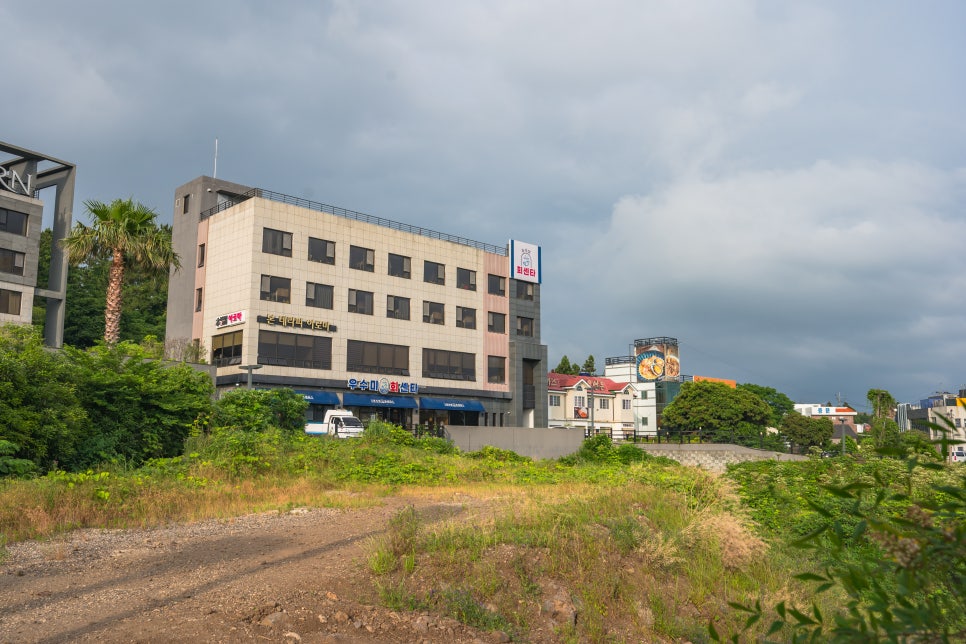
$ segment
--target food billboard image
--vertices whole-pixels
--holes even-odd
[[[677,338],[657,337],[634,340],[638,382],[657,381],[667,378],[677,378],[681,373]]]

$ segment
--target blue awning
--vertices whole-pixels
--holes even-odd
[[[410,397],[393,396],[376,394],[367,394],[343,393],[343,406],[370,407],[416,408],[416,403],[414,399]]]
[[[485,412],[483,405],[479,401],[473,400],[447,399],[442,399],[422,397],[420,400],[420,408],[434,410],[466,411]]]
[[[337,394],[333,392],[315,391],[300,391],[296,390],[295,393],[301,395],[305,400],[311,404],[328,405],[339,405],[340,403]]]

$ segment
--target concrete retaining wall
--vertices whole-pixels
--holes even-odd
[[[665,456],[685,465],[700,467],[707,470],[718,473],[723,473],[726,469],[726,464],[759,460],[773,460],[792,461],[807,460],[807,456],[787,454],[779,452],[753,449],[741,446],[724,444],[692,444],[686,445],[666,444],[641,444],[637,445],[653,456]]]
[[[575,453],[580,447],[584,439],[583,429],[506,427],[458,426],[446,426],[445,435],[462,451],[476,451],[486,446],[510,450],[520,455],[538,459],[552,459]]]

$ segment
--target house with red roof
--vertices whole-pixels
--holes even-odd
[[[583,429],[586,435],[606,433],[616,440],[633,435],[635,426],[633,406],[636,390],[630,383],[617,381],[606,377],[583,375],[574,375],[549,372],[548,377],[548,424],[552,427],[571,427]]]

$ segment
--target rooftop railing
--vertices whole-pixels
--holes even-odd
[[[247,192],[233,197],[201,213],[200,218],[204,220],[213,215],[226,210],[253,197],[262,198],[349,219],[386,227],[391,229],[476,248],[491,253],[504,256],[508,255],[508,248],[473,240],[429,229],[402,223],[354,211],[293,196],[257,188],[253,188]]]

